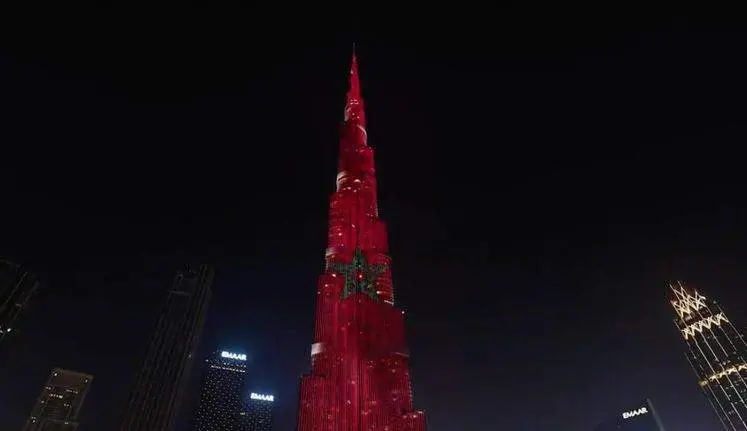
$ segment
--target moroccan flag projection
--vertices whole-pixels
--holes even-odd
[[[350,82],[340,142],[336,191],[331,195],[328,241],[325,270],[318,282],[314,339],[311,349],[311,373],[302,377],[297,430],[302,431],[425,431],[425,414],[414,409],[409,366],[409,355],[405,340],[403,312],[395,307],[386,226],[378,217],[376,180],[372,147],[368,147],[363,102],[361,97],[356,57],[353,53]]]

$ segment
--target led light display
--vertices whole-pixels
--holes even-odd
[[[649,413],[647,408],[646,407],[642,407],[640,408],[635,410],[624,412],[622,414],[623,419],[628,419],[636,416],[648,414]]]
[[[646,399],[641,402],[629,407],[625,409],[614,417],[595,428],[595,431],[663,431],[665,430],[656,412],[650,399]]]
[[[325,270],[318,282],[314,336],[311,352],[311,373],[302,377],[297,429],[301,431],[351,431],[355,430],[424,431],[426,426],[424,413],[414,409],[409,364],[409,355],[404,336],[404,317],[402,311],[395,307],[386,225],[378,216],[377,191],[373,149],[368,145],[356,58],[354,53],[350,74],[350,83],[341,134],[336,189],[330,200],[328,239]]]
[[[250,393],[250,398],[254,400],[258,400],[272,402],[274,401],[274,396],[272,395],[266,395],[254,393]]]
[[[221,357],[229,359],[234,359],[242,361],[246,361],[247,359],[247,355],[245,354],[239,354],[226,351],[222,351],[221,353]]]

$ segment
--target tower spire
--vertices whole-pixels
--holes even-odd
[[[353,123],[365,129],[365,117],[363,104],[363,100],[361,94],[357,60],[355,49],[355,45],[353,45],[353,49],[350,72],[349,87],[347,94],[345,113],[345,122]]]
[[[374,169],[372,149],[368,146],[363,99],[362,100],[357,58],[354,48],[353,50],[349,78],[349,88],[347,92],[343,126],[340,143],[340,154],[339,165],[338,188],[342,184],[340,180],[345,178],[354,179],[350,174],[359,175],[364,172],[373,175]],[[370,179],[375,182],[374,178]]]

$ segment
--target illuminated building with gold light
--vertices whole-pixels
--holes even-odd
[[[720,420],[724,429],[730,431],[747,430],[747,346],[743,335],[735,326],[716,302],[705,297],[697,291],[677,282],[669,286],[672,293],[671,303],[676,313],[675,322],[688,348],[686,355],[691,365],[698,376],[700,386]]]

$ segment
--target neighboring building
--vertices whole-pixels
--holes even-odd
[[[77,418],[93,378],[93,376],[87,374],[55,368],[52,372],[39,397],[22,431],[75,431],[78,426]]]
[[[272,412],[275,399],[274,395],[263,394],[256,392],[250,392],[245,399],[243,409],[241,413],[239,431],[272,431]]]
[[[595,428],[595,431],[665,431],[660,419],[650,399],[646,399],[641,402],[630,406],[618,412],[615,417]]]
[[[216,352],[205,361],[206,365],[203,376],[199,401],[195,414],[193,431],[236,431],[239,426],[242,407],[242,397],[247,368],[247,355],[223,350]]]
[[[172,431],[174,426],[190,374],[192,364],[199,342],[209,302],[214,275],[213,269],[205,264],[197,268],[177,272],[169,288],[154,329],[142,364],[137,375],[120,428],[121,431]]]
[[[330,200],[330,214],[325,266],[317,287],[314,337],[311,349],[311,372],[301,378],[297,431],[326,430],[344,431],[361,430],[395,430],[424,431],[426,426],[425,413],[414,408],[409,365],[409,352],[406,344],[403,311],[395,307],[386,225],[378,216],[377,186],[374,164],[374,150],[368,145],[356,58],[353,54],[344,120],[340,142],[336,189]]]
[[[0,260],[0,345],[3,339],[13,333],[16,327],[17,320],[26,307],[30,299],[36,292],[39,286],[35,276],[25,270],[19,265],[4,260]]]
[[[700,386],[720,420],[725,430],[747,430],[747,352],[747,344],[743,336],[716,302],[705,297],[695,290],[687,288],[679,282],[669,286],[672,292],[671,304],[676,312],[675,322],[688,348],[686,355],[698,378]]]

